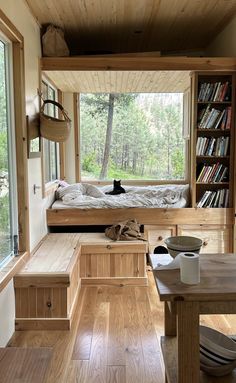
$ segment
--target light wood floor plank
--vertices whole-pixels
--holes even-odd
[[[92,339],[90,359],[89,364],[88,377],[87,379],[88,383],[106,383],[106,374],[107,352],[107,338],[108,334],[109,314],[109,302],[104,302],[99,305],[97,313],[94,324],[93,335]]]
[[[89,363],[86,359],[86,361],[82,361],[72,360],[69,365],[66,376],[66,383],[87,383],[87,376]]]
[[[161,356],[160,358],[161,351],[159,348],[159,344],[156,333],[155,328],[153,324],[152,314],[148,297],[148,290],[144,288],[138,288],[138,286],[135,290],[137,305],[137,310],[139,322],[139,330],[143,353],[144,360],[145,376],[145,382],[150,383],[162,383],[164,379],[164,370],[161,364]]]
[[[107,365],[114,366],[125,366],[125,338],[124,319],[124,315],[122,307],[122,295],[113,295],[112,299],[110,302],[109,328],[108,337],[108,350]]]
[[[52,354],[52,350],[47,348],[28,349],[16,348],[5,348],[0,350],[0,383],[43,383],[45,376]]]
[[[91,347],[93,332],[94,321],[96,309],[98,289],[96,286],[92,288],[85,288],[85,294],[84,303],[83,307],[81,311],[81,317],[78,328],[72,358],[74,360],[89,360],[90,356]]]
[[[126,381],[125,372],[126,374],[125,367],[126,366],[108,366],[107,368],[106,383],[125,383]]]
[[[135,297],[135,292],[134,288],[130,288],[123,297],[123,308],[125,324],[125,330],[126,352],[126,383],[141,383],[145,382],[144,360],[143,359],[142,345],[139,332],[139,323],[138,318],[137,307]]]

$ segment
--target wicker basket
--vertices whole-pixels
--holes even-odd
[[[51,141],[59,142],[63,142],[67,140],[69,136],[71,128],[71,121],[69,118],[62,105],[52,100],[44,100],[40,113],[40,132],[41,136]],[[44,108],[46,104],[50,104],[50,103],[54,105],[59,108],[64,119],[60,119],[53,117],[50,116],[44,113]]]

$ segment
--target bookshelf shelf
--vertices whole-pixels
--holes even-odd
[[[234,171],[234,127],[235,105],[235,74],[232,72],[195,72],[192,79],[193,111],[192,117],[193,131],[192,139],[193,155],[193,162],[192,183],[193,187],[192,206],[202,208],[206,207],[215,208],[226,208],[234,206],[234,198],[233,191],[234,183],[233,179]]]
[[[217,129],[211,129],[201,128],[203,129],[198,128],[197,131],[199,133],[210,133],[212,135],[216,133],[216,134],[220,134],[222,135],[226,134],[230,134],[230,130],[229,129],[225,130]]]
[[[231,105],[232,102],[230,101],[199,101],[196,103],[201,104],[207,104],[218,105],[216,104],[223,105]]]
[[[197,159],[203,160],[207,159],[205,160],[212,159],[228,159],[231,157],[229,156],[217,156],[213,155],[207,156],[203,156],[197,155],[197,157],[196,155]]]
[[[204,185],[213,186],[217,186],[218,188],[219,184],[221,186],[228,186],[229,184],[229,182],[196,182],[196,185]]]

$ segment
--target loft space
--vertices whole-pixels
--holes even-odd
[[[54,2],[46,0],[39,1],[31,0],[25,0],[30,8],[32,13],[42,28],[42,34],[48,24],[53,24],[62,28],[65,33],[65,37],[72,55],[104,54],[160,51],[161,55],[182,54],[203,55],[205,49],[211,42],[226,26],[232,20],[236,13],[236,5],[234,0],[223,1],[210,0],[206,1],[164,0],[166,1],[146,0],[112,1],[108,0],[98,1],[87,0],[83,1],[74,1],[62,0]]]

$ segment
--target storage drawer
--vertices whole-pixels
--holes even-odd
[[[228,225],[178,225],[178,235],[183,235],[197,237],[203,239],[203,245],[201,249],[201,253],[223,253],[232,252],[232,226]]]
[[[176,226],[151,225],[145,225],[144,231],[145,235],[145,237],[148,241],[149,251],[149,253],[153,253],[154,249],[158,246],[163,245],[165,246],[164,241],[167,238],[171,236],[175,236],[176,234]]]

